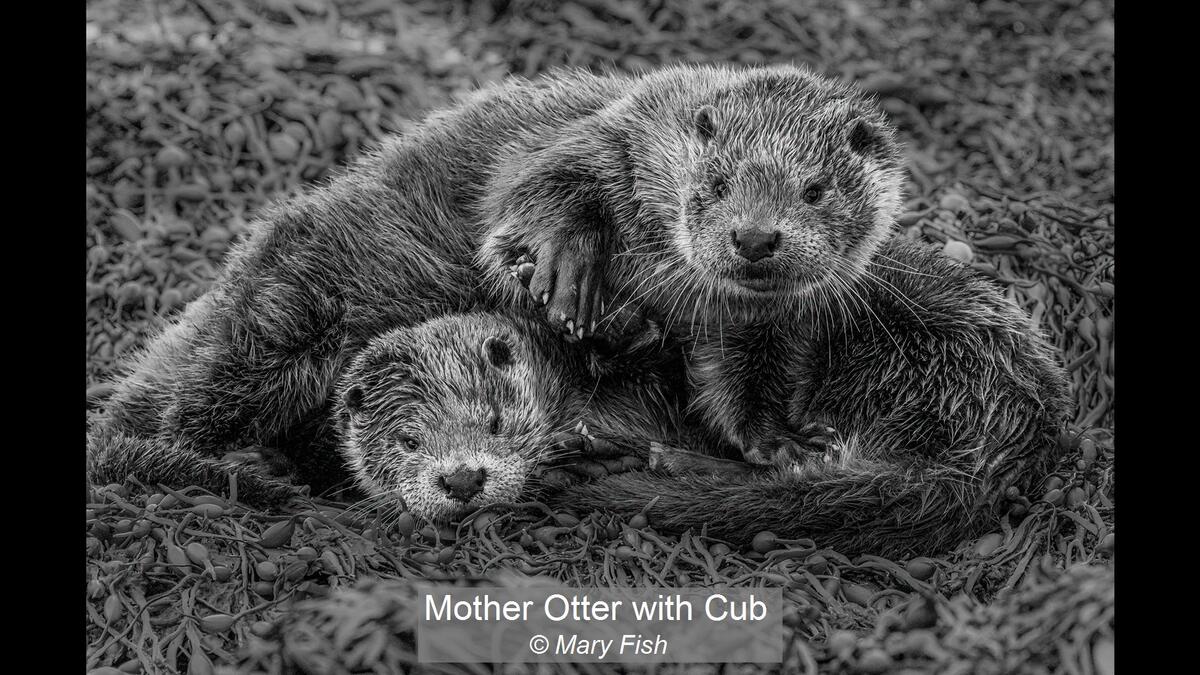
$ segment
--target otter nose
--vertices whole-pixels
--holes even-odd
[[[483,469],[478,470],[461,468],[450,474],[439,477],[439,484],[446,492],[450,498],[465,502],[482,492],[486,477],[486,473]]]
[[[765,230],[757,228],[741,228],[730,231],[733,245],[738,254],[751,262],[756,262],[762,259],[773,255],[780,241],[781,233],[777,230]]]

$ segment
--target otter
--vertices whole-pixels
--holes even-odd
[[[657,496],[649,515],[657,527],[695,530],[743,544],[764,528],[789,537],[809,537],[848,553],[909,554],[946,548],[995,523],[1010,485],[1022,489],[1050,467],[1067,407],[1065,376],[1050,347],[1021,310],[972,270],[895,233],[901,193],[901,155],[894,131],[877,106],[853,89],[793,67],[748,70],[673,68],[648,75],[623,97],[563,134],[502,180],[506,189],[488,192],[494,225],[481,253],[496,285],[533,298],[572,339],[620,334],[628,320],[614,312],[631,306],[683,341],[689,390],[687,422],[702,438],[691,450],[760,465],[761,470],[691,469],[686,455],[661,463],[671,471],[622,475],[566,489],[561,501],[577,507],[636,512]]]
[[[560,145],[560,138],[583,137],[596,119],[642,86],[640,78],[561,71],[535,81],[513,78],[473,93],[452,108],[434,112],[404,136],[392,137],[327,183],[262,211],[250,225],[248,236],[233,246],[216,281],[124,366],[98,420],[88,429],[91,454],[106,454],[117,444],[170,446],[184,457],[203,456],[216,459],[251,449],[280,448],[286,461],[305,469],[315,492],[327,491],[346,478],[336,471],[337,454],[321,444],[337,379],[350,358],[381,332],[454,313],[511,309],[533,317],[548,313],[526,295],[488,282],[491,269],[480,255],[494,225],[493,208],[527,166],[544,166],[544,154]],[[595,187],[562,176],[564,193],[543,198],[576,202]],[[631,347],[623,332],[619,340],[596,341],[593,351],[619,355]],[[695,79],[727,77],[726,71],[691,70]],[[608,216],[584,209],[570,215],[578,220]],[[635,313],[618,308],[608,314],[629,318]],[[563,325],[551,307],[551,322]]]
[[[338,378],[351,358],[384,331],[475,308],[538,316],[604,354],[626,353],[647,316],[685,342],[691,418],[701,437],[689,446],[726,459],[778,463],[786,480],[734,482],[712,495],[691,493],[696,476],[626,475],[567,490],[578,505],[625,508],[654,488],[663,494],[653,514],[662,523],[747,522],[778,512],[782,530],[836,536],[874,526],[897,536],[895,547],[912,547],[925,535],[935,544],[974,528],[998,506],[994,496],[1009,481],[1027,480],[1047,460],[1051,430],[1063,409],[1063,380],[1044,342],[997,292],[943,261],[914,250],[891,235],[900,203],[898,146],[882,112],[852,89],[791,66],[747,68],[675,66],[637,77],[563,71],[536,81],[513,79],[483,90],[384,145],[328,184],[266,212],[231,253],[221,277],[137,358],[118,384],[94,433],[149,439],[187,453],[216,457],[250,446],[277,447],[321,461],[338,455],[318,443]],[[839,457],[799,483],[790,469],[836,451]],[[730,527],[725,536],[735,541],[749,536]],[[829,426],[846,442],[831,445]],[[530,292],[509,277],[528,278]]]
[[[510,501],[592,476],[643,464],[652,441],[672,439],[681,442],[678,364],[671,362],[673,352],[646,351],[647,361],[626,366],[642,373],[641,377],[594,375],[596,354],[569,346],[539,320],[511,312],[474,312],[443,316],[412,326],[395,328],[375,337],[347,363],[329,405],[327,419],[311,446],[322,448],[324,471],[336,471],[353,479],[356,490],[376,504],[404,508],[421,520],[443,521],[490,504]],[[269,447],[218,459],[163,444],[117,436],[105,438],[91,457],[93,477],[106,482],[132,475],[145,482],[184,482],[220,491],[228,482],[228,473],[236,474],[240,493],[256,504],[276,505],[296,494],[298,486],[314,479],[290,458]],[[619,429],[620,444],[606,439],[603,429]],[[640,339],[653,344],[661,338],[650,331]]]
[[[542,478],[554,470],[558,487],[573,477],[567,472],[597,460],[640,459],[654,440],[681,439],[679,390],[668,355],[642,365],[643,377],[592,377],[586,361],[595,356],[569,347],[539,322],[515,314],[477,313],[442,317],[411,327],[398,328],[374,339],[352,361],[337,387],[335,410],[342,454],[362,489],[382,501],[399,499],[416,517],[442,521],[489,504],[513,501],[543,485],[526,485],[530,477]],[[577,434],[577,430],[620,430],[620,447],[601,436]],[[658,339],[650,333],[643,340]]]
[[[323,445],[334,386],[350,358],[380,333],[456,312],[511,309],[533,317],[541,313],[530,300],[493,292],[476,260],[488,226],[483,216],[484,196],[496,174],[509,172],[546,141],[620,96],[633,80],[567,71],[536,82],[515,78],[475,93],[453,108],[433,113],[407,135],[386,139],[381,146],[323,185],[265,210],[251,223],[249,235],[232,248],[213,287],[190,304],[123,369],[100,417],[89,430],[90,455],[106,454],[120,444],[171,447],[181,457],[219,458],[250,448],[278,448],[292,464],[312,467],[307,473],[314,491],[325,492],[345,477],[324,467],[337,463],[337,452]]]

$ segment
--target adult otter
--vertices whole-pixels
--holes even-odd
[[[700,450],[785,467],[777,471],[698,476],[624,475],[569,489],[562,501],[585,508],[642,509],[656,496],[650,517],[660,527],[700,529],[742,543],[764,528],[785,536],[810,536],[848,552],[902,553],[948,546],[995,521],[1007,486],[1023,486],[1049,466],[1067,402],[1065,380],[1048,346],[1024,313],[966,267],[891,233],[900,207],[900,151],[880,110],[853,89],[793,68],[741,70],[675,68],[649,75],[624,97],[566,132],[503,180],[507,190],[488,192],[497,225],[484,248],[497,284],[520,292],[506,274],[519,276],[555,321],[576,336],[621,328],[611,309],[637,305],[686,341],[692,424],[706,431]]]
[[[327,469],[336,455],[313,440],[329,436],[323,429],[335,383],[350,358],[375,336],[398,326],[411,326],[438,316],[475,309],[523,308],[532,317],[532,303],[491,293],[474,261],[488,225],[480,205],[496,174],[522,162],[548,139],[622,95],[632,80],[570,72],[535,82],[517,79],[478,92],[453,109],[432,114],[411,134],[390,140],[325,185],[265,211],[251,226],[250,236],[231,251],[219,279],[136,357],[110,397],[103,417],[89,432],[90,455],[104,454],[120,443],[174,447],[180,456],[217,458],[249,446],[282,448],[299,467],[313,466],[301,476],[319,492],[344,477]]]
[[[533,299],[505,275],[525,251],[536,257],[531,284],[551,320],[579,337],[598,325],[610,333],[640,306],[688,339],[694,412],[713,452],[791,465],[828,450],[821,435],[829,424],[862,448],[804,483],[734,485],[717,513],[747,515],[785,501],[783,526],[817,534],[870,525],[911,528],[896,546],[934,545],[977,525],[1006,483],[1025,479],[1047,460],[1052,429],[1064,405],[1062,380],[1043,341],[1024,326],[1024,316],[986,285],[969,285],[961,270],[887,237],[899,205],[898,152],[884,117],[853,90],[790,67],[744,69],[675,67],[637,78],[563,73],[535,82],[510,80],[430,118],[409,136],[390,142],[328,185],[268,213],[236,249],[216,285],[149,346],[117,388],[97,432],[125,434],[212,457],[249,445],[308,448],[348,359],[382,331],[477,307],[537,312]],[[629,476],[578,490],[579,504],[645,504],[644,486]],[[655,515],[664,523],[673,511],[697,518],[705,500],[686,501],[687,482],[667,482]],[[931,501],[979,506],[968,517],[923,506]],[[915,281],[948,274],[929,298]],[[900,325],[922,327],[900,340],[893,333]],[[900,275],[876,280],[887,267],[906,268]]]

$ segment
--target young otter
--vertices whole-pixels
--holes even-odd
[[[579,424],[590,429],[615,429],[644,449],[651,439],[677,439],[680,404],[670,380],[656,375],[672,370],[665,363],[647,364],[645,379],[588,377],[587,354],[571,348],[539,323],[519,316],[477,313],[438,318],[413,327],[396,329],[372,340],[353,360],[339,383],[336,414],[343,455],[361,487],[374,496],[399,497],[416,516],[444,520],[491,503],[515,501],[525,488],[527,478],[545,466],[563,438],[571,438]]]
[[[479,313],[448,315],[378,335],[349,362],[341,376],[325,422],[310,443],[343,466],[322,467],[353,478],[361,493],[402,504],[421,519],[443,520],[491,503],[517,500],[530,476],[552,472],[554,463],[576,470],[595,458],[612,459],[621,454],[639,455],[654,440],[678,440],[679,394],[669,374],[682,366],[670,363],[670,355],[651,354],[651,361],[628,365],[645,373],[642,378],[590,376],[592,354],[569,346],[539,321],[513,313]],[[299,474],[290,483],[243,456],[240,461],[219,460],[151,440],[105,436],[91,457],[92,475],[103,482],[134,476],[145,482],[184,482],[218,490],[226,487],[229,471],[237,475],[240,493],[252,502],[272,504],[294,495],[295,483],[313,481],[299,466],[274,467]],[[613,429],[637,443],[624,449],[574,432],[580,426],[594,431]]]
[[[892,130],[878,108],[853,90],[790,67],[743,71],[677,68],[648,75],[620,99],[554,139],[515,172],[496,176],[505,189],[488,192],[495,225],[483,251],[496,283],[520,290],[505,274],[518,275],[557,322],[577,337],[620,328],[611,310],[636,306],[686,341],[691,423],[707,432],[696,450],[780,466],[784,470],[720,476],[629,474],[569,489],[562,500],[577,507],[639,510],[658,496],[650,515],[657,527],[700,530],[744,544],[762,528],[791,537],[808,536],[849,553],[865,551],[893,555],[944,548],[995,522],[1006,486],[1026,484],[1050,464],[1067,402],[1065,380],[1045,340],[1030,328],[1027,316],[964,266],[892,234],[900,205],[900,154]]]

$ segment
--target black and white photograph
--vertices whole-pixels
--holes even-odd
[[[89,675],[287,673],[1007,674],[1115,675],[1114,1],[811,0],[88,0],[86,14],[86,671]]]

